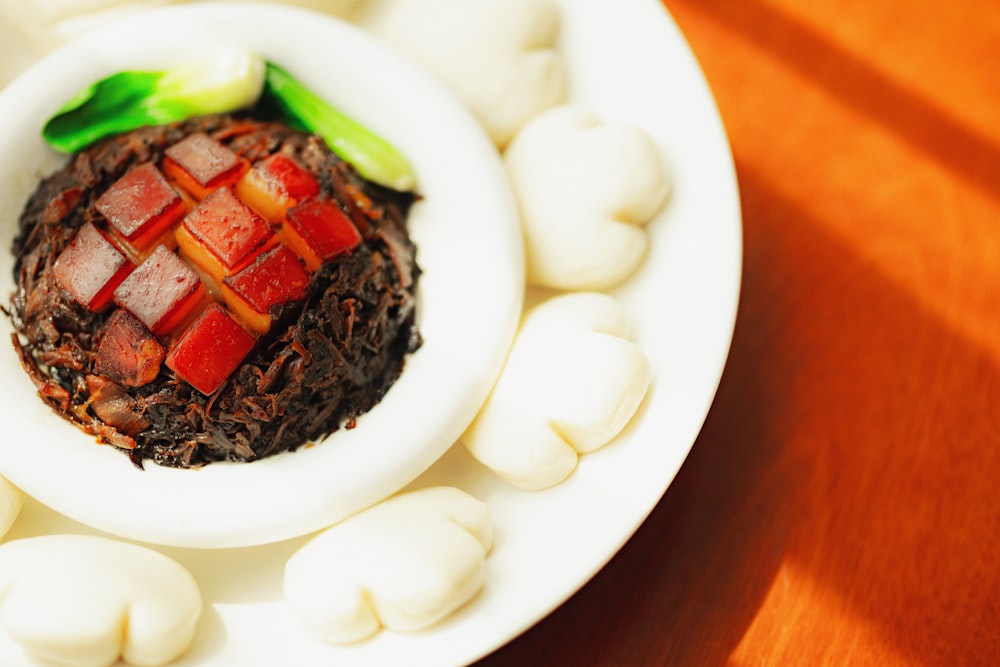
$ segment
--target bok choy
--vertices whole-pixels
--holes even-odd
[[[417,181],[411,165],[391,144],[333,107],[279,66],[244,51],[226,51],[203,63],[159,71],[125,71],[114,74],[94,83],[69,100],[43,127],[43,137],[54,149],[69,153],[77,152],[105,137],[146,126],[170,123],[205,114],[230,112],[254,106],[276,110],[282,120],[319,135],[336,154],[354,166],[362,176],[381,185],[398,190],[411,190]]]
[[[193,65],[180,66],[166,71],[125,71],[114,74],[91,85],[69,100],[43,128],[43,138],[57,150],[71,153],[80,150],[105,137],[149,125],[165,124],[204,114],[227,112],[252,105],[258,100],[263,89],[265,65],[262,59],[250,53],[227,50],[216,54],[210,61]]]
[[[323,137],[330,148],[342,158],[353,165],[363,176],[377,183],[399,190],[409,190],[415,186],[415,176],[409,162],[391,144],[334,108],[279,66],[269,61],[266,65],[266,82],[264,95],[277,105],[286,116],[306,129]]]

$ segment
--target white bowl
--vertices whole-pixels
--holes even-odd
[[[39,180],[67,159],[48,149],[39,136],[42,125],[67,98],[92,81],[123,69],[161,69],[220,45],[237,45],[281,64],[312,89],[395,144],[414,164],[423,200],[413,210],[410,226],[423,272],[419,286],[419,328],[425,341],[383,400],[350,430],[339,430],[317,445],[250,463],[214,463],[197,470],[163,468],[150,462],[140,471],[123,455],[55,415],[38,397],[9,343],[0,344],[0,415],[5,433],[0,450],[0,472],[37,500],[78,521],[121,537],[174,546],[217,548],[267,543],[318,530],[387,497],[419,475],[451,446],[475,414],[496,379],[516,329],[523,295],[523,255],[515,202],[496,151],[474,119],[436,81],[357,28],[326,16],[279,6],[226,4],[181,6],[145,13],[90,34],[47,57],[0,93],[0,181],[5,205],[0,213],[0,293],[5,302],[14,287],[9,249],[22,207]]]

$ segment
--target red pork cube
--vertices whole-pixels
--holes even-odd
[[[166,351],[150,330],[135,317],[126,311],[120,309],[114,311],[102,328],[96,358],[96,370],[99,374],[124,386],[137,387],[145,385],[153,381],[159,373]]]
[[[213,394],[241,363],[257,342],[255,337],[247,331],[219,304],[213,303],[207,307],[172,346],[166,358],[166,365],[180,377],[205,395]]]
[[[310,271],[317,271],[322,264],[356,247],[361,242],[361,234],[335,201],[320,197],[307,199],[288,211],[286,219],[281,229],[284,241],[301,257]]]
[[[73,297],[77,302],[93,311],[100,311],[110,305],[114,291],[133,268],[133,264],[124,256],[106,236],[91,223],[86,223],[59,256],[54,267],[54,274],[57,280]]]
[[[270,328],[272,309],[285,303],[304,298],[311,278],[295,254],[286,246],[280,243],[260,254],[248,265],[237,273],[226,278],[221,287],[222,295],[231,309],[252,330],[259,334],[265,334]]]
[[[213,192],[187,216],[177,230],[176,237],[182,253],[190,260],[208,273],[219,282],[273,236],[270,226],[264,219],[237,197],[230,188],[226,187]]]
[[[163,167],[165,173],[198,200],[204,199],[210,192],[220,187],[235,184],[249,167],[246,161],[223,144],[203,133],[194,133],[166,149]]]
[[[274,154],[257,162],[242,178],[236,186],[236,193],[271,222],[280,223],[284,218],[286,210],[306,197],[314,196],[319,193],[319,185],[315,177],[292,158],[283,154]]]
[[[111,228],[118,236],[140,252],[153,246],[186,212],[186,206],[179,193],[173,188],[153,163],[146,163],[131,170],[108,188],[95,203],[95,207],[108,221]]]
[[[161,245],[121,283],[114,293],[115,302],[133,314],[158,337],[166,335],[181,325],[206,298],[206,291],[201,281],[191,268],[177,255]]]

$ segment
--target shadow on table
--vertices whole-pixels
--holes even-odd
[[[897,139],[904,141],[947,170],[949,174],[974,186],[989,197],[1000,200],[1000,142],[957,117],[945,106],[890,77],[880,66],[882,44],[873,43],[865,53],[854,53],[838,45],[822,32],[764,0],[669,0],[669,6],[684,6],[686,12],[695,12],[769,56],[790,72],[829,92],[839,104],[866,118],[881,124]],[[978,46],[970,40],[968,48],[957,33],[948,45],[954,52],[940,56],[958,65],[965,63],[971,71],[980,71],[980,61],[997,55],[996,41],[992,40],[988,53],[977,52]],[[953,3],[942,13],[953,17],[952,22],[957,29],[976,21],[989,21],[978,2]],[[934,33],[936,14],[928,11],[922,21],[897,24],[895,30],[904,31],[913,40],[926,40],[930,35],[909,33],[915,27]],[[761,123],[772,131],[780,129],[781,113],[795,114],[795,107],[775,105],[775,116]],[[956,85],[959,96],[974,97],[974,83],[968,91]],[[956,71],[952,79],[961,83],[968,72]],[[821,16],[823,10],[818,8],[814,13]],[[906,11],[921,11],[908,6]],[[854,11],[844,6],[844,12]]]

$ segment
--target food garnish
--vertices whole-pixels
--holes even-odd
[[[356,168],[363,178],[399,191],[412,190],[416,185],[416,176],[410,163],[396,148],[358,122],[339,111],[304,85],[281,66],[241,50],[225,50],[202,62],[159,71],[124,71],[113,74],[87,87],[66,103],[43,127],[43,138],[55,149],[68,153],[77,152],[106,137],[147,126],[167,124],[207,114],[232,112],[255,105],[279,111],[283,121],[320,135],[333,151]],[[208,162],[199,162],[203,146],[181,146],[164,165],[168,172],[188,157],[196,161],[185,169],[196,192],[198,180],[216,167],[214,161],[226,156],[208,156]],[[200,196],[220,184],[204,182]],[[235,172],[223,170],[217,177],[224,180]]]
[[[334,108],[278,65],[268,62],[266,67],[264,95],[274,101],[292,121],[296,121],[310,131],[321,135],[333,151],[356,168],[365,178],[394,189],[404,191],[412,189],[416,184],[416,177],[411,165],[401,153],[386,141],[349,117]]]
[[[264,61],[254,54],[236,49],[226,49],[214,53],[211,58],[161,71],[124,71],[113,74],[90,85],[68,101],[43,128],[43,138],[58,151],[74,153],[105,137],[145,126],[164,124],[210,113],[222,113],[250,106],[260,97],[264,76]]]

